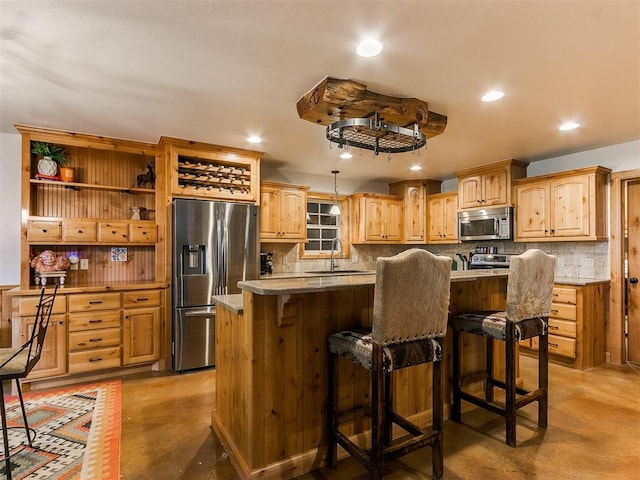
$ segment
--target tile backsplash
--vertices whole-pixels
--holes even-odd
[[[497,247],[499,253],[519,254],[530,248],[537,248],[556,256],[556,276],[591,279],[596,278],[608,278],[610,274],[609,251],[609,242],[545,242],[519,243],[504,241],[496,242],[467,242],[459,244],[441,245],[350,245],[350,258],[341,258],[341,254],[336,256],[339,269],[352,269],[375,270],[377,256],[391,256],[412,247],[424,248],[435,254],[451,256],[457,262],[456,253],[467,255],[479,246]],[[298,244],[262,243],[261,251],[274,253],[274,273],[299,273],[307,271],[329,269],[330,259],[308,259],[300,258],[300,250]]]

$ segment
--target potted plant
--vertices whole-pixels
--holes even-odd
[[[60,166],[60,175],[64,181],[73,181],[73,170],[67,167],[64,167],[68,161],[65,149],[57,145],[45,142],[32,142],[32,153],[33,153],[41,157],[37,166],[39,174],[49,177],[55,176],[58,172]],[[63,172],[66,168],[67,172]]]

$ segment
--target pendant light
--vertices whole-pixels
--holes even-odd
[[[338,195],[337,184],[337,174],[340,173],[338,170],[334,170],[330,172],[334,175],[334,190],[335,194],[334,199],[334,203],[331,208],[329,212],[332,215],[340,215],[341,213],[339,205]]]

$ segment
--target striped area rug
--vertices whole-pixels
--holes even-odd
[[[24,398],[29,424],[38,433],[32,443],[34,448],[29,448],[24,428],[12,428],[9,432],[10,450],[19,452],[11,458],[11,470],[13,479],[66,480],[115,480],[119,478],[120,464],[121,392],[120,380],[70,387],[42,392],[25,393]],[[8,427],[24,427],[18,397],[10,397],[7,402]],[[5,461],[0,464],[0,478],[6,478]]]

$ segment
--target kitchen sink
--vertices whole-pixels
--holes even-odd
[[[317,270],[315,271],[306,271],[305,273],[309,274],[328,275],[337,275],[358,274],[370,274],[375,273],[375,271],[365,270]]]

